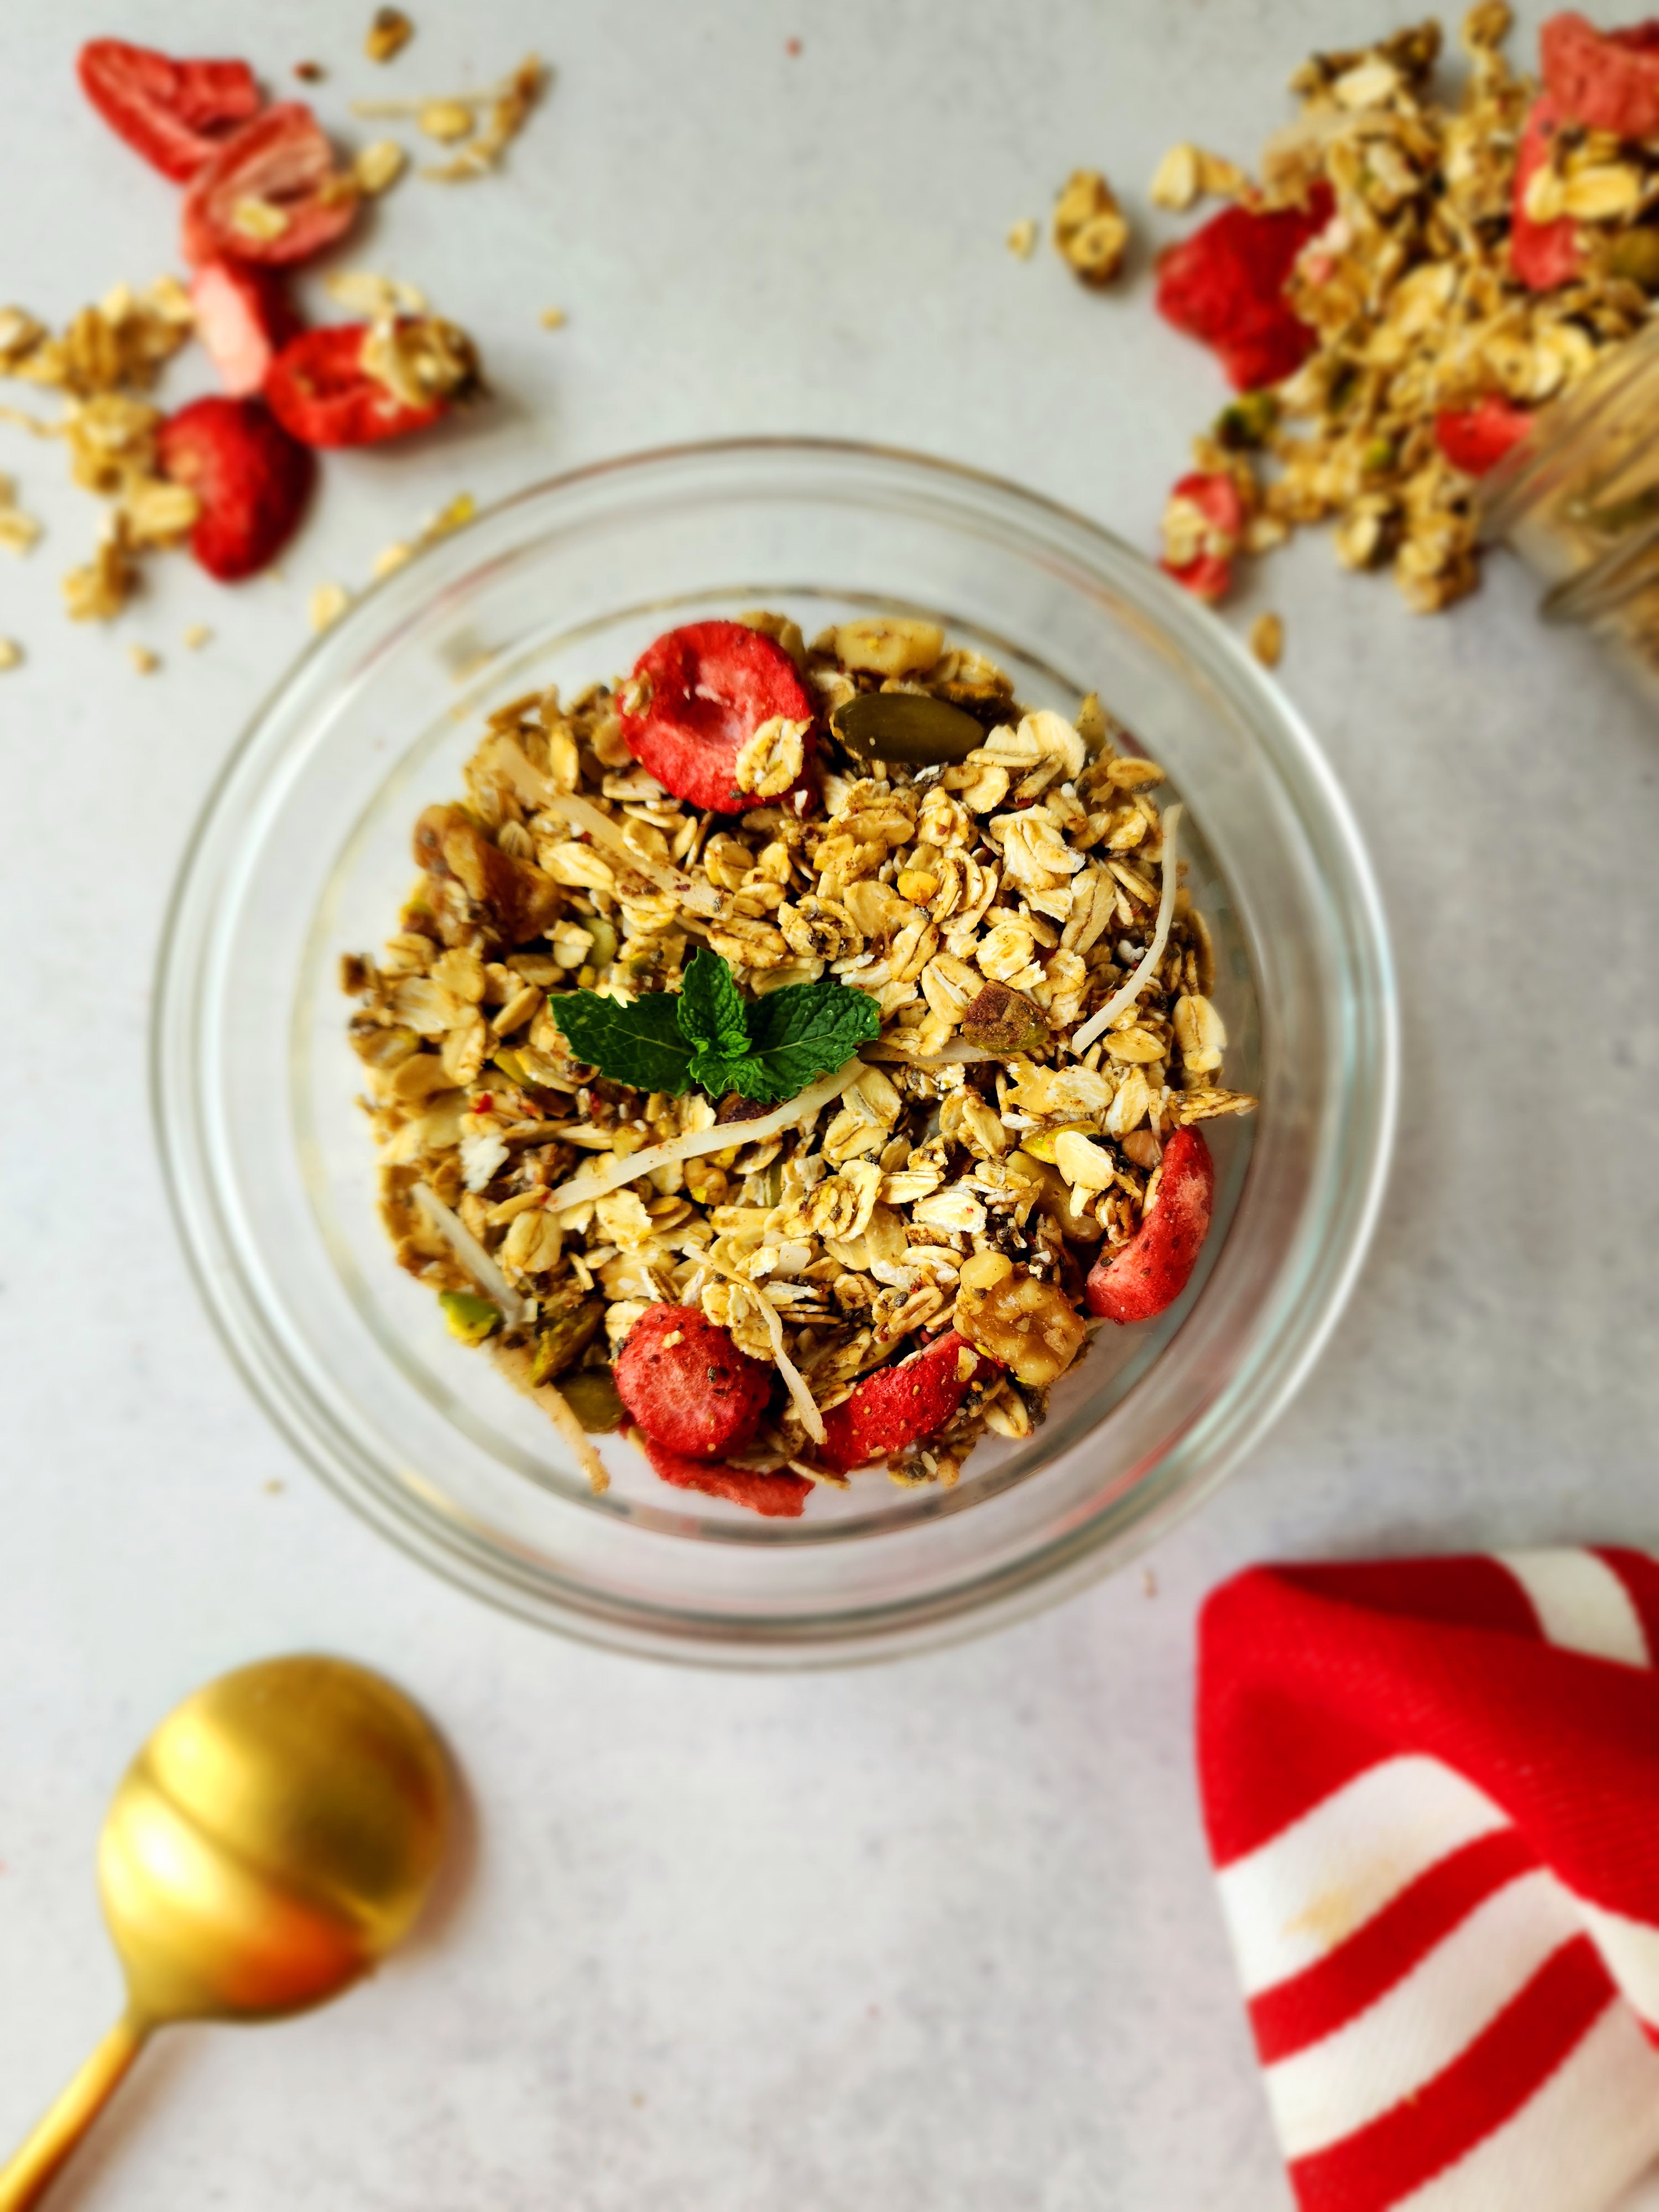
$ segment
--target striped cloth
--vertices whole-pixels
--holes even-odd
[[[1224,1906],[1277,2129],[1302,2212],[1606,2212],[1659,2153],[1659,1558],[1623,1550],[1561,1550],[1350,1565],[1256,1568],[1212,1594],[1200,1630],[1199,1754],[1205,1814]]]

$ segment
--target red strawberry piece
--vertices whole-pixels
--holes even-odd
[[[1530,413],[1498,395],[1488,395],[1475,405],[1458,410],[1443,410],[1436,416],[1434,428],[1437,445],[1453,466],[1472,477],[1484,476],[1528,434],[1533,418]]]
[[[1549,161],[1549,142],[1562,118],[1547,96],[1536,101],[1529,112],[1518,147],[1513,183],[1510,250],[1511,271],[1521,283],[1534,291],[1545,291],[1571,282],[1580,274],[1583,260],[1574,222],[1565,216],[1544,223],[1534,222],[1525,212],[1525,196],[1531,177]]]
[[[766,1517],[799,1517],[813,1484],[807,1479],[787,1472],[758,1473],[674,1453],[641,1432],[643,1449],[656,1474],[667,1484],[732,1501]]]
[[[737,784],[735,765],[738,751],[761,726],[777,716],[812,724],[816,709],[793,663],[780,645],[762,633],[733,622],[716,619],[686,625],[661,635],[641,654],[633,672],[640,702],[638,712],[622,711],[622,732],[630,752],[666,790],[701,810],[731,813],[755,803]],[[811,729],[805,744],[810,759]]]
[[[634,1324],[616,1364],[613,1376],[618,1394],[635,1422],[653,1441],[683,1457],[711,1460],[743,1444],[753,1435],[771,1392],[771,1369],[739,1351],[728,1332],[711,1322],[695,1307],[655,1304]]]
[[[1166,551],[1159,564],[1173,579],[1207,603],[1215,604],[1224,596],[1232,580],[1231,558],[1241,543],[1245,520],[1243,501],[1238,485],[1229,474],[1218,472],[1186,474],[1173,488],[1164,519]],[[1197,551],[1187,552],[1196,534],[1200,539]],[[1176,561],[1170,556],[1173,548],[1186,556]]]
[[[349,447],[379,442],[429,427],[447,411],[449,402],[437,398],[423,407],[412,406],[362,367],[362,350],[371,326],[356,323],[307,331],[282,349],[265,383],[265,398],[289,433],[309,446],[325,448]]]
[[[1158,259],[1156,303],[1159,312],[1178,329],[1217,349],[1235,389],[1249,390],[1278,382],[1297,368],[1316,343],[1316,333],[1294,313],[1284,294],[1299,252],[1328,222],[1334,201],[1322,180],[1315,186],[1307,207],[1258,211],[1230,205]]]
[[[228,131],[254,117],[261,105],[258,88],[248,65],[238,60],[173,59],[158,52],[110,39],[88,41],[77,56],[76,70],[87,97],[114,132],[162,173],[176,182],[188,182],[213,156]]]
[[[183,252],[195,267],[218,258],[282,266],[303,261],[334,242],[349,228],[356,211],[358,192],[349,176],[336,169],[332,149],[308,106],[291,102],[275,105],[224,141],[189,185],[183,206]]]
[[[1651,19],[1627,28],[1603,33],[1575,11],[1548,18],[1540,33],[1541,72],[1546,94],[1562,118],[1635,141],[1659,135],[1659,20]]]
[[[976,1370],[994,1369],[995,1364],[975,1352],[952,1330],[899,1364],[881,1370],[860,1382],[848,1398],[823,1415],[827,1437],[817,1455],[828,1466],[843,1472],[898,1451],[939,1431],[957,1411]]]
[[[275,271],[248,264],[212,260],[197,271],[190,287],[197,333],[219,372],[225,390],[234,397],[248,396],[262,390],[277,351],[303,328],[301,319],[287,295],[283,277]]]
[[[1115,1252],[1097,1261],[1086,1280],[1085,1297],[1091,1311],[1124,1324],[1152,1318],[1171,1304],[1183,1291],[1210,1226],[1215,1172],[1207,1145],[1196,1127],[1182,1127],[1175,1133],[1164,1151],[1161,1178],[1153,1204],[1135,1236]]]
[[[163,422],[157,440],[161,466],[167,476],[196,492],[202,507],[191,537],[191,550],[202,566],[221,580],[230,581],[254,574],[272,560],[293,532],[305,506],[315,473],[314,457],[291,439],[259,400],[210,396],[192,402]]]

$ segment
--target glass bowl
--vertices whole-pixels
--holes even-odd
[[[1312,739],[1273,684],[1211,617],[1106,531],[1008,483],[903,453],[830,442],[752,440],[649,453],[580,471],[514,497],[384,580],[308,652],[255,720],[220,777],[187,852],[164,936],[154,1029],[155,1111],[176,1214],[204,1297],[249,1385],[299,1450],[375,1527],[453,1581],[523,1617],[616,1647],[711,1662],[777,1666],[872,1657],[1008,1620],[1122,1563],[1211,1489],[1281,1407],[1315,1358],[1358,1268],[1385,1176],[1396,1088],[1395,1008],[1385,932],[1370,869],[1343,799]],[[1207,1124],[1218,1170],[1214,1225],[1188,1292],[1154,1323],[1103,1332],[1053,1393],[1048,1422],[1019,1443],[988,1437],[954,1489],[897,1490],[879,1472],[813,1496],[801,1521],[764,1521],[660,1485],[629,1447],[607,1440],[612,1488],[593,1498],[540,1411],[446,1331],[433,1296],[397,1267],[374,1208],[374,1161],[337,976],[339,955],[380,945],[414,876],[409,833],[422,805],[453,795],[487,710],[550,681],[570,691],[626,669],[648,639],[675,623],[758,605],[787,611],[809,633],[857,611],[921,613],[1006,666],[1025,700],[1072,712],[1093,688],[1164,767],[1188,811],[1182,851],[1214,937],[1231,1085],[1260,1092],[1259,1115]]]

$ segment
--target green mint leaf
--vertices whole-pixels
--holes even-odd
[[[693,1049],[680,1030],[677,1016],[678,1000],[672,994],[652,992],[626,1006],[594,992],[583,990],[549,997],[548,1005],[555,1023],[579,1060],[597,1068],[602,1075],[639,1090],[680,1096],[690,1086]]]
[[[870,994],[842,984],[838,978],[827,975],[815,983],[785,987],[747,1006],[749,1050],[718,1072],[728,1088],[752,1102],[777,1103],[795,1097],[817,1077],[838,1070],[862,1045],[880,1034],[879,1003]],[[712,1086],[698,1075],[694,1078],[714,1095]]]
[[[743,1058],[748,1048],[749,1036],[744,1005],[726,961],[704,946],[698,946],[684,969],[677,1007],[679,1032],[697,1059],[706,1059],[711,1063]]]

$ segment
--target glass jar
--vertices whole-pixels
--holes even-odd
[[[1547,583],[1540,612],[1547,623],[1586,624],[1612,645],[1620,661],[1656,702],[1659,702],[1659,323],[1611,352],[1573,392],[1542,410],[1530,435],[1481,483],[1479,498],[1482,538],[1510,545]]]

